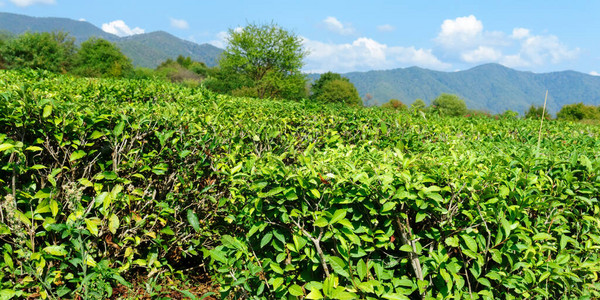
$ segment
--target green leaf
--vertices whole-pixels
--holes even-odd
[[[192,227],[195,231],[197,233],[201,232],[200,231],[200,225],[199,220],[196,214],[192,210],[188,209],[187,212],[187,218],[188,222]]]
[[[52,246],[48,246],[44,248],[43,247],[43,251],[49,254],[56,256],[65,256],[69,253],[68,252],[62,245],[54,245]]]
[[[511,232],[511,227],[509,222],[503,217],[500,220],[502,226],[504,230],[504,231],[507,238],[510,234]]]
[[[470,236],[467,234],[462,234],[461,236],[469,250],[470,250],[475,253],[477,253],[477,249],[478,249],[476,241]]]
[[[53,217],[56,217],[58,213],[58,202],[56,200],[52,199],[49,204],[51,212]]]
[[[304,298],[307,299],[324,299],[324,297],[322,293],[318,289],[314,289]]]
[[[416,216],[415,222],[418,223],[420,222],[428,216],[428,214],[423,212],[418,212]]]
[[[315,221],[314,226],[321,227],[325,227],[329,224],[327,220],[323,217],[320,217]]]
[[[283,284],[284,280],[284,279],[280,277],[273,279],[273,288],[275,291]]]
[[[269,233],[265,234],[261,240],[260,247],[262,248],[266,245],[272,240],[273,235],[270,231]]]
[[[296,296],[302,296],[304,295],[304,291],[303,291],[302,287],[296,284],[292,284],[288,289],[288,291],[291,295]]]
[[[4,289],[0,291],[0,299],[3,300],[7,300],[11,299],[16,295],[16,291],[11,289]]]
[[[542,240],[554,239],[551,234],[541,232],[536,234],[531,238],[535,241]]]
[[[311,189],[310,191],[313,197],[317,199],[320,199],[321,195],[319,191],[315,189]]]
[[[336,273],[344,277],[349,278],[349,274],[347,270],[347,264],[341,258],[333,256],[330,256],[328,259],[331,266],[335,273]]]
[[[346,214],[346,209],[339,209],[335,211],[332,218],[329,222],[330,225],[332,225],[336,223],[342,219],[345,218]]]
[[[411,299],[406,296],[401,294],[395,293],[388,293],[390,294],[386,294],[382,295],[382,298],[392,300],[409,300]]]
[[[85,151],[81,150],[77,150],[72,153],[70,157],[70,161],[74,161],[80,159],[88,154]]]
[[[96,217],[87,219],[85,219],[86,227],[90,232],[92,235],[97,236],[98,236],[99,233],[98,226],[101,222],[101,220]]]
[[[114,235],[119,227],[120,226],[120,222],[118,217],[117,215],[113,213],[110,217],[109,219],[108,226],[109,231]]]
[[[28,147],[24,150],[31,151],[42,151],[43,149],[43,148],[36,146],[30,146]]]
[[[4,151],[10,149],[14,147],[14,145],[9,143],[5,143],[0,145],[0,151]]]
[[[357,264],[357,272],[359,277],[361,281],[366,277],[367,273],[367,266],[363,259],[360,259],[358,263]]]
[[[4,252],[4,261],[7,266],[12,270],[14,269],[14,266],[13,261],[10,254],[8,252]]]
[[[44,119],[51,115],[52,111],[52,105],[48,104],[49,105],[45,105],[43,109],[43,113],[42,116]]]

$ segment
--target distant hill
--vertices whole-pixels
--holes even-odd
[[[115,43],[132,61],[135,66],[154,68],[169,58],[173,59],[180,55],[189,56],[194,60],[203,62],[208,66],[217,66],[218,58],[223,50],[209,44],[198,44],[180,39],[164,31],[153,32],[125,37],[121,37],[108,33],[86,21],[78,21],[66,18],[43,17],[43,18],[0,12],[0,31],[5,31],[16,34],[21,34],[27,32],[43,32],[62,31],[67,32],[76,39],[78,44],[92,37],[99,37]]]
[[[223,50],[212,45],[208,44],[198,44],[180,39],[164,31],[154,32],[123,37],[116,41],[117,46],[119,46],[125,55],[131,58],[135,65],[150,68],[154,68],[169,58],[175,58],[180,55],[191,57],[194,60],[203,62],[208,66],[212,67],[217,65],[219,56]]]
[[[600,105],[600,77],[572,71],[568,71],[539,74],[519,71],[496,64],[485,64],[468,70],[456,72],[442,72],[429,70],[416,67],[380,71],[356,72],[341,74],[354,84],[362,97],[369,93],[378,106],[394,98],[408,104],[419,98],[429,103],[442,93],[449,93],[458,95],[465,100],[469,108],[484,110],[493,113],[500,113],[506,110],[512,110],[523,114],[532,104],[543,105],[546,88],[549,90],[547,110],[554,115],[563,105],[580,102],[588,104]],[[318,74],[310,74],[311,79],[318,78]]]

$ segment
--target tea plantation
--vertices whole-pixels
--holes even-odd
[[[189,282],[200,273],[209,276],[219,291],[210,297],[233,299],[593,299],[600,298],[600,127],[555,121],[544,122],[538,149],[539,122],[510,118],[447,118],[402,112],[300,102],[235,98],[157,81],[143,80],[87,79],[33,71],[0,71],[0,298],[91,299],[137,297],[120,293],[125,288],[134,288],[138,277],[145,278],[147,293],[153,282]],[[198,299],[212,295],[192,292],[179,286],[182,295]]]

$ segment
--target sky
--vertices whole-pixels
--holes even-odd
[[[308,0],[304,1],[266,0],[245,1],[205,0],[138,1],[132,0],[0,0],[0,11],[39,17],[61,17],[87,21],[106,31],[122,36],[163,30],[183,39],[199,43],[209,43],[222,48],[226,47],[227,32],[250,23],[261,24],[274,23],[295,34],[303,40],[304,48],[309,51],[303,70],[307,72],[346,72],[393,69],[416,66],[434,70],[450,72],[464,70],[486,63],[498,63],[518,70],[538,73],[571,70],[598,76],[600,72],[600,1],[587,0],[555,1],[530,0],[526,1],[502,0],[485,1],[477,0],[368,1]]]

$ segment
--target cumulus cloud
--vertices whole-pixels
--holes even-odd
[[[55,0],[11,0],[9,1],[16,5],[21,7],[25,7],[36,4],[54,4],[55,2]]]
[[[337,44],[321,42],[303,38],[303,43],[306,49],[310,51],[306,61],[305,71],[310,72],[324,72],[331,71],[338,72],[363,71],[377,69],[389,69],[416,65],[436,69],[448,69],[450,65],[442,62],[428,49],[418,49],[411,47],[388,46],[366,37],[361,37],[350,43]]]
[[[595,71],[591,71],[589,74],[593,76],[600,76],[600,73],[599,73]]]
[[[180,19],[170,18],[170,23],[172,27],[180,29],[188,29],[189,27],[189,25],[187,21],[183,19]]]
[[[116,20],[109,23],[106,23],[102,24],[102,30],[108,33],[114,34],[121,37],[144,33],[146,31],[145,30],[138,27],[132,28],[131,28],[122,20]]]
[[[355,31],[353,27],[349,24],[343,24],[338,20],[334,17],[330,16],[325,19],[322,22],[326,29],[332,32],[342,35],[350,35],[355,33]]]
[[[548,64],[557,64],[566,60],[571,60],[576,58],[581,50],[577,48],[572,49],[561,43],[555,35],[534,35],[528,28],[515,27],[510,34],[502,32],[485,30],[482,21],[477,19],[474,15],[452,19],[447,19],[442,23],[438,35],[434,40],[442,51],[443,57],[465,63],[497,62],[510,67],[529,67],[542,66]]]
[[[483,46],[479,46],[477,49],[466,51],[461,54],[461,57],[463,61],[471,63],[476,63],[489,62],[498,61],[502,57],[502,53],[498,50],[491,47]]]
[[[224,31],[220,31],[222,32],[218,32],[215,36],[215,39],[208,42],[210,44],[219,48],[225,48],[227,44],[227,42],[229,38],[229,32]],[[233,29],[233,31],[238,33],[242,31],[244,29],[241,27],[237,27]]]
[[[525,28],[514,28],[512,33],[511,37],[517,39],[522,39],[530,36],[530,30]]]
[[[385,24],[383,25],[377,26],[377,30],[383,32],[390,32],[395,30],[395,27],[389,24]]]

